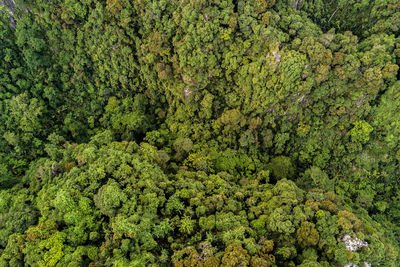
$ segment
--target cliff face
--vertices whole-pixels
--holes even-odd
[[[15,19],[14,17],[16,4],[15,4],[14,0],[0,0],[0,6],[5,6],[7,9],[9,13],[10,17],[10,24],[14,29],[15,27]]]
[[[8,7],[10,10],[14,11],[15,9],[15,2],[12,0],[0,0],[0,5]]]

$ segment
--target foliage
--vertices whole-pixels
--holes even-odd
[[[55,1],[1,1],[0,20],[0,266],[9,266],[332,266],[368,263],[381,266],[397,266],[400,258],[400,188],[398,184],[400,156],[400,85],[399,78],[400,50],[400,5],[397,0],[363,1],[259,0],[239,1],[194,0],[170,1],[159,0]],[[344,236],[369,245],[352,250],[346,248]]]

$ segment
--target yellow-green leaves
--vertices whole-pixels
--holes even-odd
[[[369,141],[370,135],[370,134],[373,130],[373,128],[368,122],[364,121],[357,121],[354,125],[354,127],[350,130],[349,134],[351,137],[353,142],[359,142],[363,144]]]

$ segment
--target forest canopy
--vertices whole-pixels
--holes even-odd
[[[399,266],[400,255],[400,2],[396,0],[348,0],[344,1],[296,0],[0,0],[0,266],[258,266]]]

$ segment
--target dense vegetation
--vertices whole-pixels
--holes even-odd
[[[0,15],[0,266],[316,266],[339,266],[368,263],[374,266],[399,266],[400,250],[400,2],[396,0],[345,0],[341,1],[299,0],[21,0],[4,2]],[[348,238],[363,244],[352,250],[345,244]]]

